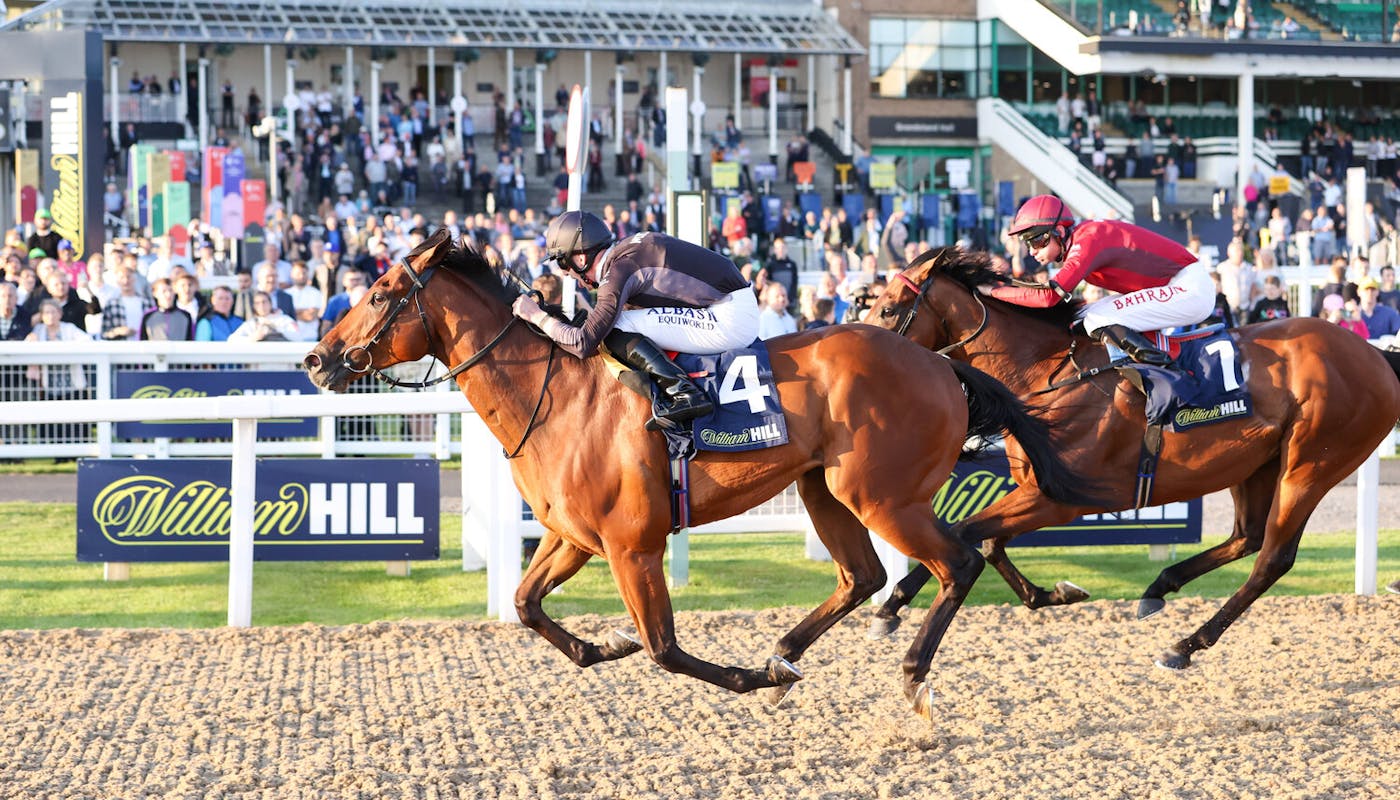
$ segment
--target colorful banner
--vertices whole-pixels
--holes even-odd
[[[242,183],[246,175],[246,166],[242,152],[236,149],[229,152],[224,156],[222,169],[223,185],[221,212],[218,225],[227,238],[241,238],[245,225],[243,201],[241,193]]]
[[[870,174],[869,181],[871,189],[877,191],[888,191],[896,188],[896,171],[894,162],[875,161],[870,164]]]
[[[242,180],[240,188],[243,204],[243,216],[245,225],[259,224],[265,223],[266,213],[266,198],[267,190],[265,180]]]
[[[45,147],[43,186],[46,191],[54,231],[73,244],[76,258],[81,260],[90,252],[100,252],[105,239],[105,229],[102,224],[101,185],[103,146],[100,133],[102,116],[100,83],[94,90],[89,81],[45,80],[43,84]],[[96,41],[100,53],[101,41],[99,37]]]
[[[712,185],[714,189],[736,190],[739,185],[740,165],[736,162],[715,162],[711,164],[712,176]]]
[[[280,396],[317,394],[317,390],[302,370],[276,371],[186,370],[165,372],[117,370],[114,376],[114,397],[144,399],[260,395]],[[115,434],[120,439],[165,437],[178,438],[232,438],[232,427],[230,422],[176,422],[144,421],[115,423]],[[318,433],[318,420],[314,418],[261,419],[257,430],[260,438],[315,437]]]
[[[254,559],[266,561],[436,560],[439,556],[439,464],[430,459],[260,459],[257,468],[254,521]],[[82,459],[78,471],[77,560],[81,562],[218,562],[228,560],[231,523],[230,461],[219,459],[140,460],[124,459]]]
[[[186,155],[183,151],[173,150],[163,151],[168,158],[170,166],[170,180],[175,181],[186,181],[188,168]]]
[[[211,146],[205,149],[201,177],[201,220],[208,227],[219,227],[221,220],[221,214],[223,177],[222,170],[223,160],[228,151],[226,147]]]
[[[38,197],[40,181],[39,151],[30,149],[14,150],[15,168],[17,218],[14,222],[18,225],[32,221],[38,209]]]
[[[165,231],[167,235],[174,227],[186,225],[191,219],[190,196],[190,185],[183,181],[172,181],[165,184],[163,195],[163,201],[165,224]]]
[[[138,227],[143,227],[149,224],[149,198],[148,179],[149,157],[154,151],[154,147],[137,143],[131,146],[128,151],[128,166],[129,190],[128,207],[135,211],[135,222]]]

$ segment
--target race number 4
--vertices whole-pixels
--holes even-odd
[[[1235,349],[1231,341],[1216,341],[1206,347],[1206,351],[1220,360],[1222,371],[1222,380],[1224,391],[1229,392],[1237,390],[1240,386],[1236,376],[1235,359]]]
[[[727,404],[747,401],[751,413],[762,413],[766,407],[765,399],[771,395],[771,389],[760,381],[758,370],[757,357],[753,355],[742,355],[733,359],[723,378],[719,391],[719,399],[722,404]]]

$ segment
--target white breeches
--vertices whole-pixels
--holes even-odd
[[[1181,270],[1164,286],[1144,289],[1125,294],[1106,297],[1086,306],[1083,314],[1084,328],[1091,334],[1108,325],[1120,324],[1137,331],[1155,331],[1198,323],[1210,315],[1215,303],[1215,287],[1204,264],[1196,263]]]
[[[694,354],[715,354],[750,345],[758,336],[759,307],[753,290],[747,287],[733,292],[727,298],[707,308],[663,307],[628,309],[619,314],[615,329],[642,334],[662,349]]]

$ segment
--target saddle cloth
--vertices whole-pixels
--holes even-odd
[[[1234,340],[1221,324],[1170,336],[1158,333],[1158,343],[1173,355],[1178,369],[1167,369],[1137,364],[1130,365],[1142,373],[1147,396],[1146,411],[1149,424],[1170,425],[1171,430],[1179,432],[1191,428],[1251,416],[1252,402],[1248,391],[1246,366]]]

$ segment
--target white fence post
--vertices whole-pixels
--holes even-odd
[[[1380,450],[1379,446],[1357,470],[1357,529],[1355,571],[1355,593],[1361,595],[1375,595],[1377,587],[1378,543],[1378,503]]]
[[[230,481],[231,521],[229,548],[228,625],[232,627],[247,627],[251,626],[256,474],[255,447],[257,436],[257,420],[249,418],[233,419],[233,455]]]
[[[871,602],[876,605],[883,604],[892,594],[897,584],[909,571],[909,559],[895,547],[872,533],[870,536],[877,555],[886,573],[886,585],[872,597]]]

